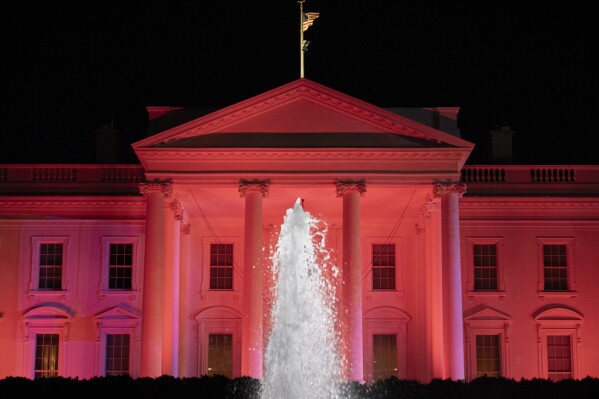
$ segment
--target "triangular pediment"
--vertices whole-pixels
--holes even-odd
[[[171,128],[134,144],[136,150],[147,148],[355,148],[472,148],[472,144],[451,135],[385,110],[306,79],[300,79],[239,103]]]

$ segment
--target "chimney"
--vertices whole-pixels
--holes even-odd
[[[516,132],[507,125],[505,124],[489,132],[490,136],[490,154],[491,162],[495,164],[508,164],[512,163],[513,157],[513,136]]]
[[[120,145],[119,130],[114,128],[114,122],[112,117],[109,123],[94,131],[96,136],[96,162],[108,164],[113,163],[118,163],[119,157],[119,149]]]

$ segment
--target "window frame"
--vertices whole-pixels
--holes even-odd
[[[208,237],[203,237],[202,242],[203,254],[202,258],[204,267],[202,273],[203,278],[201,283],[203,293],[209,292],[216,293],[239,293],[242,283],[240,269],[240,252],[242,252],[242,248],[239,237],[219,237],[218,240],[211,236]],[[210,269],[211,271],[210,254],[211,244],[233,244],[233,261],[232,272],[233,274],[232,289],[214,289],[210,288]]]
[[[101,242],[101,266],[100,289],[100,294],[101,298],[113,295],[132,295],[134,300],[139,290],[138,276],[140,272],[141,249],[139,244],[140,240],[138,236],[103,236]],[[110,248],[111,244],[132,244],[132,264],[131,289],[109,289],[110,252]]]
[[[35,377],[35,363],[37,336],[39,334],[58,334],[59,338],[58,345],[58,375],[59,377],[68,375],[67,365],[68,353],[69,327],[72,316],[60,308],[53,306],[39,306],[28,311],[23,317],[25,326],[24,337],[24,377],[34,379]]]
[[[472,297],[477,296],[498,296],[500,300],[505,300],[506,292],[504,274],[503,256],[504,238],[502,237],[466,237],[467,255],[467,266],[468,270],[467,277],[467,295]],[[474,245],[496,245],[497,290],[479,290],[475,289],[474,256]]]
[[[32,252],[31,263],[31,272],[29,286],[29,294],[30,298],[39,295],[58,295],[64,298],[64,295],[69,292],[67,273],[70,271],[69,262],[69,236],[31,236],[31,248]],[[40,252],[42,244],[63,244],[61,283],[61,289],[39,289],[40,275]]]
[[[217,306],[205,310],[196,315],[195,318],[198,324],[198,350],[197,365],[198,375],[204,375],[208,373],[209,334],[232,334],[232,368],[233,366],[232,378],[237,378],[241,376],[241,360],[242,350],[241,346],[242,320],[242,315],[234,309],[222,306]]]
[[[578,311],[561,306],[547,308],[543,307],[532,315],[537,325],[537,337],[539,377],[541,378],[548,379],[548,368],[547,337],[560,335],[563,336],[570,336],[572,373],[572,378],[577,379],[581,378],[582,366],[582,330],[583,316]]]
[[[364,365],[363,373],[365,381],[368,383],[374,382],[374,335],[396,335],[397,377],[404,379],[408,377],[407,358],[408,349],[407,340],[407,334],[408,324],[411,319],[409,315],[398,308],[384,306],[371,309],[364,314],[363,321],[363,351]]]
[[[480,335],[499,335],[500,377],[507,378],[511,378],[511,350],[510,339],[512,318],[508,315],[490,307],[485,308],[471,312],[464,318],[464,335],[465,367],[465,375],[468,380],[476,379],[478,374],[476,344],[476,337]]]
[[[404,240],[400,237],[396,237],[392,239],[384,237],[368,237],[366,240],[368,251],[366,250],[368,258],[365,264],[369,266],[362,272],[362,279],[368,278],[368,290],[379,295],[384,295],[387,293],[394,295],[399,294],[400,298],[403,298],[404,292],[404,280],[403,276],[405,260],[405,254],[403,248]],[[376,245],[395,245],[395,289],[374,289],[374,277],[373,246]]]
[[[575,256],[574,252],[575,246],[575,239],[572,237],[537,237],[537,253],[538,275],[538,283],[537,288],[540,299],[543,300],[545,296],[570,296],[573,300],[576,296],[575,263]],[[545,290],[544,265],[544,245],[566,245],[567,273],[567,290],[563,291],[555,291]]]
[[[140,365],[141,343],[140,335],[141,327],[141,320],[138,315],[117,306],[109,309],[93,317],[96,325],[95,368],[95,375],[100,376],[106,376],[106,360],[107,338],[107,334],[128,334],[130,337],[129,350],[129,376],[137,379],[140,375]]]

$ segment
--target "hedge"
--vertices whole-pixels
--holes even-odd
[[[260,399],[260,381],[249,377],[231,379],[221,376],[190,378],[178,378],[163,376],[155,379],[149,378],[134,379],[126,376],[120,377],[97,377],[89,379],[55,378],[32,380],[20,377],[10,377],[0,380],[0,399],[24,399],[28,398],[61,399],[100,397],[111,399],[127,398],[158,399]],[[522,380],[518,381],[502,378],[480,378],[470,381],[433,380],[427,384],[409,380],[400,380],[394,377],[371,384],[347,383],[342,386],[345,396],[354,399],[523,399],[599,399],[599,379],[587,377],[581,380],[566,380],[557,382],[541,379]]]

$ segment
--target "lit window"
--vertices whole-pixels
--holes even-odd
[[[39,246],[39,280],[38,289],[43,290],[62,290],[63,266],[63,243],[41,243]]]
[[[106,334],[106,357],[105,374],[108,376],[125,375],[129,375],[130,351],[130,334]]]
[[[548,378],[555,381],[572,378],[572,362],[571,339],[570,335],[548,335],[546,340],[547,344],[547,364]]]
[[[397,376],[397,339],[395,334],[373,334],[373,376],[374,380],[383,379],[393,376]]]
[[[209,343],[208,348],[208,375],[221,375],[232,378],[233,374],[233,338],[232,334],[209,334],[208,339]]]
[[[34,379],[43,378],[58,377],[58,367],[59,345],[59,334],[36,334],[35,362]]]
[[[210,289],[233,290],[233,244],[210,244]]]
[[[394,290],[396,287],[396,263],[395,244],[372,244],[372,254],[373,290]]]
[[[110,243],[109,264],[108,288],[116,290],[132,290],[133,263],[133,244],[129,243]]]
[[[497,377],[501,376],[500,345],[500,335],[476,335],[476,363],[477,377],[485,376],[492,377]]]
[[[494,244],[474,244],[473,249],[474,279],[474,289],[477,291],[494,291],[498,289],[497,256],[497,246]]]
[[[544,291],[568,291],[568,271],[567,250],[565,244],[547,244],[543,246],[543,257],[544,279]]]

